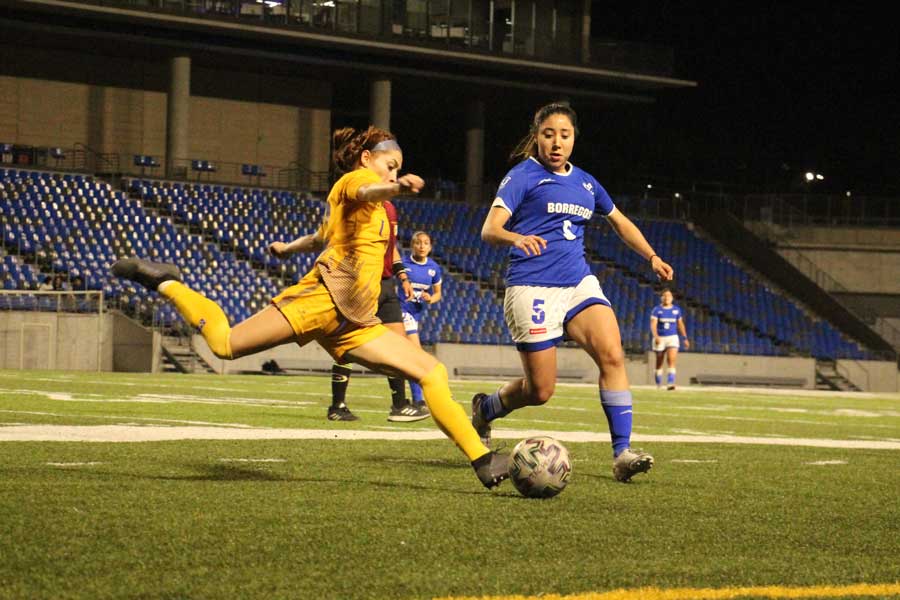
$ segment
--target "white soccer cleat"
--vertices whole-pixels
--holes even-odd
[[[626,448],[613,460],[613,473],[616,480],[622,482],[628,482],[635,475],[649,471],[652,467],[654,463],[653,457],[649,454],[639,449],[634,451],[630,448]]]

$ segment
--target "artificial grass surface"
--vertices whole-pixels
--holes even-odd
[[[567,443],[574,461],[573,480],[559,497],[546,501],[522,499],[508,483],[492,493],[480,487],[464,457],[447,441],[268,440],[119,443],[0,442],[0,598],[401,598],[586,592],[652,586],[664,588],[900,582],[899,451],[775,446],[653,443],[656,467],[627,486],[612,480],[608,444]],[[360,378],[351,381],[350,406],[368,411],[356,425],[325,422],[328,378],[86,376],[4,372],[0,374],[0,421],[11,423],[97,424],[104,423],[178,424],[182,421],[268,427],[385,427],[387,387],[382,379]],[[894,398],[814,398],[680,392],[668,395],[650,390],[636,393],[644,411],[664,414],[650,418],[635,410],[639,431],[662,433],[683,429],[673,414],[698,414],[690,429],[699,433],[719,429],[747,435],[784,435],[787,428],[804,437],[897,439],[900,402]],[[522,410],[521,426],[605,431],[589,424],[602,416],[590,388],[560,388],[558,407]],[[318,395],[314,404],[273,405],[270,398],[287,385]],[[478,385],[453,383],[458,399]],[[433,429],[430,419],[408,428]]]

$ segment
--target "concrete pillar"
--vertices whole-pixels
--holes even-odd
[[[170,59],[170,83],[167,99],[167,131],[166,154],[166,177],[175,177],[175,159],[188,159],[189,147],[190,78],[191,60],[189,56],[177,56]]]
[[[301,168],[308,170],[309,178],[308,182],[304,180],[296,182],[302,187],[307,187],[314,192],[328,191],[328,175],[331,159],[330,151],[331,133],[331,111],[327,108],[300,108],[300,137],[298,162]]]
[[[391,81],[388,79],[379,79],[371,82],[370,91],[370,123],[380,128],[390,130],[391,108]]]
[[[485,110],[485,103],[481,100],[476,99],[468,102],[466,110],[466,202],[480,203],[483,199],[483,178]]]
[[[580,58],[582,63],[585,64],[589,63],[591,59],[590,52],[591,24],[591,0],[583,0],[581,38],[581,47]]]

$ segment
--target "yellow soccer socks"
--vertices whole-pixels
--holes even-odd
[[[452,439],[471,461],[489,453],[489,449],[484,446],[461,406],[452,399],[449,387],[448,374],[444,365],[440,363],[419,382],[423,390],[426,403],[436,424],[448,437]]]
[[[216,303],[178,281],[165,281],[158,288],[159,293],[171,300],[184,319],[193,327],[198,329],[215,355],[220,358],[229,359],[233,358],[230,342],[231,328],[227,317],[222,310]]]

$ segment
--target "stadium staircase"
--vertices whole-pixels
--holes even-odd
[[[187,373],[215,373],[214,369],[193,349],[190,336],[178,336],[168,335],[162,337],[162,368],[164,372]]]
[[[832,360],[817,360],[815,366],[815,389],[838,391],[861,391],[861,389],[839,373],[836,367],[836,362]]]

